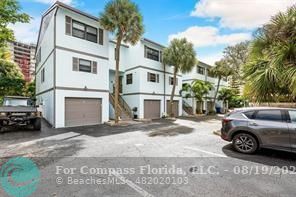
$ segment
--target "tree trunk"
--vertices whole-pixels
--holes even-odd
[[[177,70],[175,66],[174,68],[174,72],[173,83],[172,93],[171,94],[169,108],[169,113],[170,117],[174,117],[174,115],[172,111],[173,104],[174,94],[175,96],[176,81]]]
[[[116,47],[116,61],[115,78],[115,104],[114,108],[115,112],[115,123],[116,125],[119,121],[120,112],[119,109],[118,104],[119,106],[119,71],[120,55],[120,48],[121,44],[122,36],[120,36],[117,38]]]
[[[213,105],[213,110],[212,108],[213,112],[216,112],[215,106],[218,93],[220,85],[221,79],[221,77],[218,77],[218,82],[217,87],[214,98]]]

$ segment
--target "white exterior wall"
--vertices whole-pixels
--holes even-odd
[[[54,123],[54,107],[53,109],[54,103],[54,91],[52,90],[36,97],[37,99],[38,104],[43,104],[39,106],[42,110],[42,115],[52,126]]]
[[[109,61],[78,53],[57,49],[56,58],[56,87],[79,88],[85,88],[90,89],[109,90],[109,85],[108,83],[109,79],[109,75],[108,62]],[[85,72],[73,71],[72,68],[72,58],[75,57],[97,62],[97,74]]]
[[[53,14],[56,10],[51,10],[52,14],[47,28],[44,34],[43,39],[39,41],[39,46],[36,50],[37,52],[41,46],[41,60],[37,66],[36,64],[36,77],[35,75],[36,83],[36,94],[37,104],[41,106],[43,116],[50,124],[54,125],[54,95],[53,90],[54,84],[53,78],[54,74],[53,72],[54,64],[54,52],[53,54],[54,46],[54,18]],[[44,68],[45,74],[45,79],[43,83],[41,83],[41,70]],[[44,92],[44,93],[39,95],[38,94]],[[44,23],[42,27],[44,29]],[[47,90],[51,90],[45,93]]]
[[[101,28],[103,29],[98,22],[93,19],[83,16],[77,13],[75,13],[65,9],[59,9],[58,14],[57,12],[56,34],[56,42],[57,46],[62,47],[64,47],[83,52],[97,55],[105,57],[109,57],[109,49],[108,51],[109,43],[109,39],[108,32],[104,30],[104,40],[103,44],[105,45],[100,45],[97,43],[92,42],[65,34],[65,16],[68,16],[72,18],[72,20],[76,20],[82,23],[92,26],[92,27]]]

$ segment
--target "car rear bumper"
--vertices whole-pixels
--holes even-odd
[[[221,138],[226,141],[231,141],[230,137],[224,132],[223,127],[221,130]]]

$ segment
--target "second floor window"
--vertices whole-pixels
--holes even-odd
[[[79,59],[79,71],[86,72],[91,72],[91,61],[85,60],[83,59]]]
[[[97,74],[97,63],[96,61],[92,61],[79,58],[73,57],[72,60],[73,61],[72,64],[72,70],[75,71],[85,72],[90,73]]]
[[[173,77],[169,77],[169,83],[170,85],[174,85],[174,78]],[[176,78],[176,85],[178,85],[178,78]]]
[[[197,66],[197,73],[203,75],[205,74],[205,68],[200,66]]]
[[[149,47],[145,46],[145,57],[149,59],[151,59],[157,61],[161,61],[162,55],[160,51],[153,49]]]
[[[45,69],[44,67],[41,71],[41,82],[42,84],[45,80]]]
[[[132,74],[127,74],[126,77],[126,84],[132,84],[133,82],[133,78]]]
[[[151,73],[148,72],[147,75],[147,80],[148,82],[152,82],[159,83],[159,74]]]

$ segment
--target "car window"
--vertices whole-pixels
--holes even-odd
[[[289,111],[289,113],[290,119],[292,123],[296,124],[296,111]]]
[[[246,117],[250,119],[254,119],[254,111],[248,111],[243,113]]]
[[[255,118],[256,120],[260,120],[275,121],[280,121],[281,123],[282,119],[282,115],[280,110],[261,110],[263,111],[258,111]]]

